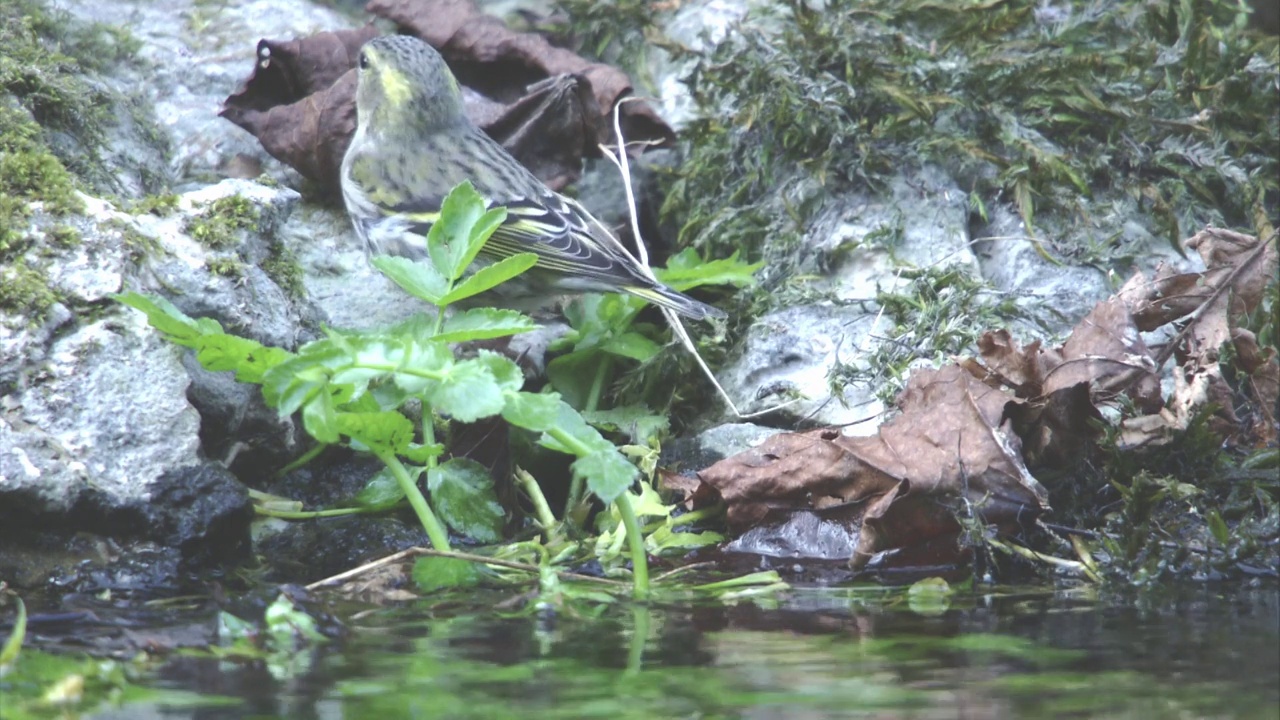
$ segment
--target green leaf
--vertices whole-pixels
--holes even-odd
[[[755,284],[754,273],[763,266],[763,262],[749,264],[740,260],[737,251],[728,258],[707,262],[703,262],[693,248],[688,248],[669,259],[667,268],[656,269],[655,274],[663,283],[677,290],[683,291],[705,285],[728,285],[736,287],[746,287]]]
[[[395,382],[401,389],[411,393],[421,393],[430,391],[448,372],[454,361],[453,353],[447,344],[433,340],[409,342],[399,370],[395,373]]]
[[[268,347],[249,339],[220,333],[211,335],[203,335],[196,339],[193,345],[197,359],[205,369],[212,371],[234,371],[237,381],[261,385],[265,373],[273,367],[296,357],[294,354],[280,348]]]
[[[443,201],[438,219],[431,226],[427,240],[428,253],[435,268],[448,280],[455,280],[463,275],[467,266],[472,230],[485,214],[485,202],[468,180],[453,188]]]
[[[25,637],[27,626],[27,616],[25,605],[20,597],[15,597],[16,612],[12,625],[12,630],[0,650],[0,670],[6,671],[12,668],[19,657]]]
[[[533,330],[539,327],[531,318],[517,311],[491,308],[473,308],[454,314],[445,321],[443,331],[433,339],[445,342],[462,342],[495,338],[509,336]]]
[[[455,558],[427,556],[418,558],[414,565],[412,572],[413,580],[424,593],[429,593],[444,589],[473,587],[479,584],[482,578],[479,567],[473,563]]]
[[[311,436],[321,443],[330,444],[336,443],[339,439],[339,432],[336,417],[336,412],[332,393],[327,389],[317,393],[303,406],[302,413],[304,427]]]
[[[443,444],[437,443],[427,444],[411,443],[401,453],[405,458],[414,463],[425,464],[432,458],[438,457],[444,454],[445,449]]]
[[[505,520],[505,513],[496,496],[493,481],[487,469],[476,461],[466,458],[455,458],[428,470],[427,485],[435,511],[452,529],[481,543],[496,543],[502,539],[501,531]]]
[[[588,488],[605,503],[610,503],[629,488],[638,477],[638,470],[615,448],[611,446],[607,449],[601,449],[579,458],[570,466],[574,475],[585,479]]]
[[[479,350],[473,361],[488,369],[503,392],[517,392],[524,386],[524,374],[517,363],[509,358],[497,352],[486,350]]]
[[[552,359],[547,365],[546,374],[553,388],[561,394],[567,403],[575,407],[583,407],[589,397],[598,365],[602,360],[602,353],[596,347],[572,352]]]
[[[194,320],[180,311],[168,300],[158,296],[152,297],[130,291],[111,296],[117,301],[141,311],[145,314],[150,325],[176,344],[193,348],[194,340],[206,332],[207,322],[203,327]],[[216,326],[216,332],[221,332],[223,328],[214,321],[210,321]]]
[[[553,428],[549,428],[539,440],[539,444],[556,451],[577,455],[584,455],[599,451],[616,451],[614,445],[600,434],[596,429],[589,426],[578,412],[566,403],[561,402],[558,407],[558,414]],[[577,446],[585,448],[585,452],[580,452],[550,434],[552,430],[569,436]]]
[[[471,359],[454,365],[431,392],[427,400],[433,409],[462,422],[470,422],[500,413],[504,406],[503,392],[495,377],[483,363]]]
[[[560,416],[563,403],[558,394],[544,394],[524,392],[507,393],[502,416],[510,424],[537,432],[544,432],[555,426]]]
[[[371,449],[383,450],[399,454],[406,450],[414,438],[414,425],[409,419],[397,412],[387,411],[374,413],[366,412],[341,412],[336,415],[336,425],[340,433]]]
[[[452,304],[490,289],[517,276],[534,266],[538,257],[532,253],[520,253],[505,258],[499,261],[481,268],[468,277],[439,301],[440,305]]]
[[[648,338],[635,332],[625,332],[610,338],[601,345],[603,351],[642,362],[651,358],[660,351],[661,346]]]
[[[1215,510],[1209,510],[1206,516],[1208,523],[1209,530],[1216,541],[1223,546],[1227,546],[1230,539],[1230,531],[1227,525],[1219,513]]]
[[[379,270],[409,294],[433,304],[440,305],[440,300],[449,291],[449,282],[436,268],[425,262],[416,262],[399,256],[376,256],[371,259],[371,263]]]
[[[643,405],[637,404],[601,411],[583,411],[582,416],[590,424],[603,429],[626,434],[634,444],[649,445],[669,428],[669,418],[655,414]]]
[[[496,207],[489,210],[477,220],[471,228],[468,239],[468,250],[461,262],[464,269],[469,267],[493,233],[506,221],[507,211],[505,207]]]
[[[391,472],[386,468],[375,474],[355,496],[353,500],[356,506],[371,509],[384,509],[399,503],[404,497],[404,493],[399,483]]]

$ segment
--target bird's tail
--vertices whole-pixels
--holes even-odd
[[[725,312],[717,308],[701,302],[681,293],[661,285],[657,285],[649,287],[639,287],[635,286],[625,287],[625,291],[661,306],[672,310],[681,315],[694,320],[700,320],[712,318],[719,319],[727,316]]]

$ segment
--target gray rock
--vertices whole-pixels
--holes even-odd
[[[805,424],[853,425],[853,431],[873,432],[877,423],[868,422],[884,410],[870,388],[845,383],[834,395],[831,374],[840,366],[854,366],[863,362],[860,350],[872,339],[878,318],[874,313],[827,304],[792,307],[765,315],[752,323],[743,342],[718,376],[727,393],[744,416],[767,412],[771,423],[784,427]],[[722,407],[718,417],[731,417],[730,409]]]
[[[6,397],[0,415],[0,504],[8,513],[67,512],[90,489],[122,504],[145,503],[157,478],[172,469],[201,463],[198,452],[199,417],[184,396],[189,379],[178,360],[178,350],[156,336],[137,313],[119,310],[54,340],[39,367],[31,367],[21,380],[21,389]]]
[[[250,74],[256,60],[256,43],[259,38],[286,39],[324,31],[357,27],[356,21],[310,0],[253,0],[235,3],[211,3],[198,0],[176,0],[160,3],[149,0],[67,0],[58,4],[77,18],[126,27],[141,44],[137,63],[114,69],[108,81],[138,101],[154,108],[154,115],[169,144],[168,171],[178,182],[216,181],[227,163],[238,156],[254,159],[275,178],[297,180],[297,175],[267,154],[250,134],[217,116],[223,100]],[[147,145],[119,141],[120,153],[147,152]]]
[[[777,429],[746,423],[725,423],[707,429],[691,437],[677,438],[664,443],[662,447],[661,466],[674,469],[686,474],[699,471],[723,459],[756,446],[767,438],[777,433]]]

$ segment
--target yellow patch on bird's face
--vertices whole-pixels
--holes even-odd
[[[379,68],[379,79],[382,85],[388,102],[394,107],[399,107],[409,103],[412,93],[412,87],[404,75],[398,71],[382,64]]]

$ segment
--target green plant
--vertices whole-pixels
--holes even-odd
[[[193,349],[204,368],[235,373],[238,380],[261,385],[264,399],[284,416],[300,412],[305,430],[321,444],[339,444],[375,455],[386,468],[375,484],[384,490],[390,484],[412,507],[436,550],[450,550],[445,525],[485,541],[496,541],[503,517],[486,471],[476,462],[463,458],[440,460],[446,449],[436,440],[438,424],[451,419],[466,423],[500,414],[509,424],[540,434],[540,445],[574,456],[572,476],[621,516],[630,542],[634,593],[642,596],[648,592],[647,562],[641,529],[626,491],[638,478],[637,468],[557,394],[522,392],[523,374],[513,360],[483,349],[470,359],[458,359],[448,343],[504,337],[534,329],[531,319],[511,310],[475,308],[447,315],[444,311],[455,303],[495,287],[535,265],[534,254],[515,255],[465,276],[466,270],[506,213],[502,208],[489,210],[468,182],[451,192],[428,236],[429,261],[416,262],[394,257],[378,257],[373,263],[403,289],[439,309],[434,318],[419,317],[388,331],[353,334],[334,333],[289,352],[225,333],[215,320],[188,318],[165,300],[126,292],[117,299],[145,313],[152,325],[174,343]],[[471,584],[479,580],[473,565],[449,558],[426,558],[414,576],[429,585]],[[435,505],[434,509],[417,485],[424,478]],[[410,410],[419,404],[423,412],[415,421]]]
[[[637,316],[645,306],[644,301],[636,297],[617,295],[587,295],[567,306],[565,314],[573,330],[552,345],[551,350],[568,350],[548,364],[547,373],[554,387],[573,407],[586,411],[598,410],[606,388],[618,368],[617,363],[643,363],[655,357],[661,349],[662,329],[652,324],[637,322]],[[668,267],[655,269],[656,276],[665,284],[682,292],[707,285],[728,285],[741,288],[753,284],[753,274],[761,265],[742,262],[736,253],[724,259],[704,263],[693,250],[687,249],[669,260]]]

